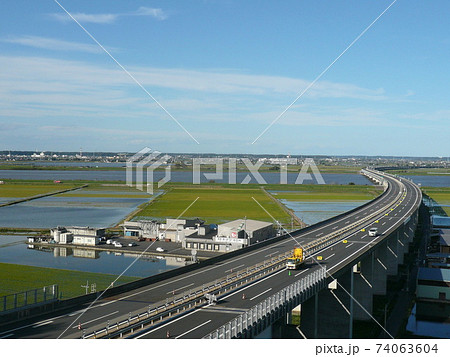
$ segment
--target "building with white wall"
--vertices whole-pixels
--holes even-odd
[[[105,228],[79,227],[59,227],[51,229],[51,235],[54,241],[59,244],[66,244],[70,243],[78,245],[82,245],[93,246],[99,244],[101,238],[105,236]]]

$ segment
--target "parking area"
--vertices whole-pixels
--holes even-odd
[[[181,243],[160,241],[138,241],[137,240],[118,236],[111,238],[111,241],[119,243],[123,246],[122,247],[111,244],[107,244],[103,241],[99,247],[104,248],[108,247],[113,251],[118,249],[133,252],[140,253],[144,251],[157,255],[174,254],[188,258],[192,256],[191,250],[182,248]],[[203,251],[197,250],[197,258],[210,258],[222,254],[217,252],[209,251]],[[129,246],[130,242],[134,246]]]

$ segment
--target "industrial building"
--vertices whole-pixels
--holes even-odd
[[[141,220],[137,221],[126,221],[121,225],[124,229],[124,237],[132,237],[150,239],[155,239],[159,238],[159,228],[160,224],[154,220]]]
[[[440,237],[439,241],[440,249],[440,253],[443,253],[450,254],[450,229],[440,229],[439,233]]]
[[[416,292],[417,300],[435,300],[441,302],[450,302],[450,269],[424,268],[420,267],[418,272],[417,283],[417,290]]]
[[[190,235],[185,237],[182,243],[183,248],[189,249],[204,250],[223,252],[233,251],[256,243],[265,240],[274,236],[274,231],[272,223],[265,222],[248,219],[238,219],[233,221],[218,225],[217,231],[209,226],[200,226],[196,232]]]
[[[174,242],[182,242],[186,236],[195,233],[204,222],[203,220],[197,218],[195,219],[175,219],[167,218],[165,223],[160,223],[154,220],[125,221],[122,225],[124,232],[124,236],[129,237],[142,238],[152,240],[162,240]]]
[[[66,244],[70,243],[78,245],[82,245],[93,246],[99,244],[101,238],[105,236],[105,228],[79,227],[59,227],[53,228],[50,232],[53,239],[56,243],[61,244]]]

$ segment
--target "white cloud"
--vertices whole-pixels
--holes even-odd
[[[19,37],[12,37],[0,40],[2,42],[17,44],[38,48],[59,51],[74,51],[92,53],[104,53],[98,45],[94,45],[76,42],[66,41],[52,38],[48,38],[36,36],[21,36]]]
[[[74,13],[70,13],[78,22],[83,23],[109,24],[115,22],[120,15],[121,14],[96,14]],[[65,13],[56,13],[51,15],[52,17],[61,22],[70,22],[74,20],[67,14]]]
[[[162,9],[158,8],[143,7],[139,7],[136,11],[125,13],[116,13],[98,14],[74,13],[70,13],[78,22],[83,23],[110,24],[115,22],[118,18],[126,16],[147,16],[152,17],[158,20],[165,20],[168,16]],[[66,13],[55,13],[49,15],[61,22],[66,23],[74,20]]]
[[[151,16],[155,18],[160,20],[164,20],[168,17],[167,15],[162,9],[158,8],[141,7],[134,13],[129,14],[132,16],[134,15],[139,16]]]

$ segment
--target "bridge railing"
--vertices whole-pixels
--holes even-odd
[[[122,336],[126,333],[160,322],[166,318],[170,318],[174,314],[187,309],[195,307],[199,304],[204,303],[204,298],[206,294],[223,294],[230,290],[248,282],[253,281],[268,273],[284,268],[286,259],[291,255],[291,252],[286,252],[255,265],[235,272],[231,272],[226,276],[181,293],[175,294],[175,290],[172,297],[148,306],[148,310],[143,310],[133,316],[129,315],[128,319],[123,320],[99,330],[83,336],[83,338],[96,338]],[[376,211],[343,228],[315,240],[303,246],[306,256],[310,255],[315,252],[343,238],[349,231],[359,229],[369,221],[382,214],[400,201],[405,194],[401,189],[396,198],[388,204]]]
[[[268,274],[279,270],[285,268],[285,262],[290,253],[284,253],[279,255],[272,257],[250,267],[228,274],[228,275],[197,287],[172,296],[164,301],[160,301],[149,306],[147,310],[142,310],[133,316],[129,315],[128,318],[94,331],[88,334],[83,333],[83,338],[104,338],[123,337],[125,334],[134,332],[145,327],[158,324],[178,313],[194,308],[206,302],[205,297],[207,294],[219,296],[226,294],[236,288],[252,282]]]
[[[45,286],[41,288],[29,290],[25,291],[0,297],[0,314],[10,313],[16,311],[29,308],[35,306],[49,303],[54,302],[58,300],[58,285],[52,285],[50,286]]]
[[[293,283],[267,298],[260,303],[204,337],[206,339],[228,339],[237,337],[256,325],[269,315],[273,313],[280,307],[295,299],[295,305],[305,301],[312,296],[324,286],[326,282],[326,269],[322,268],[313,272],[301,279]]]

